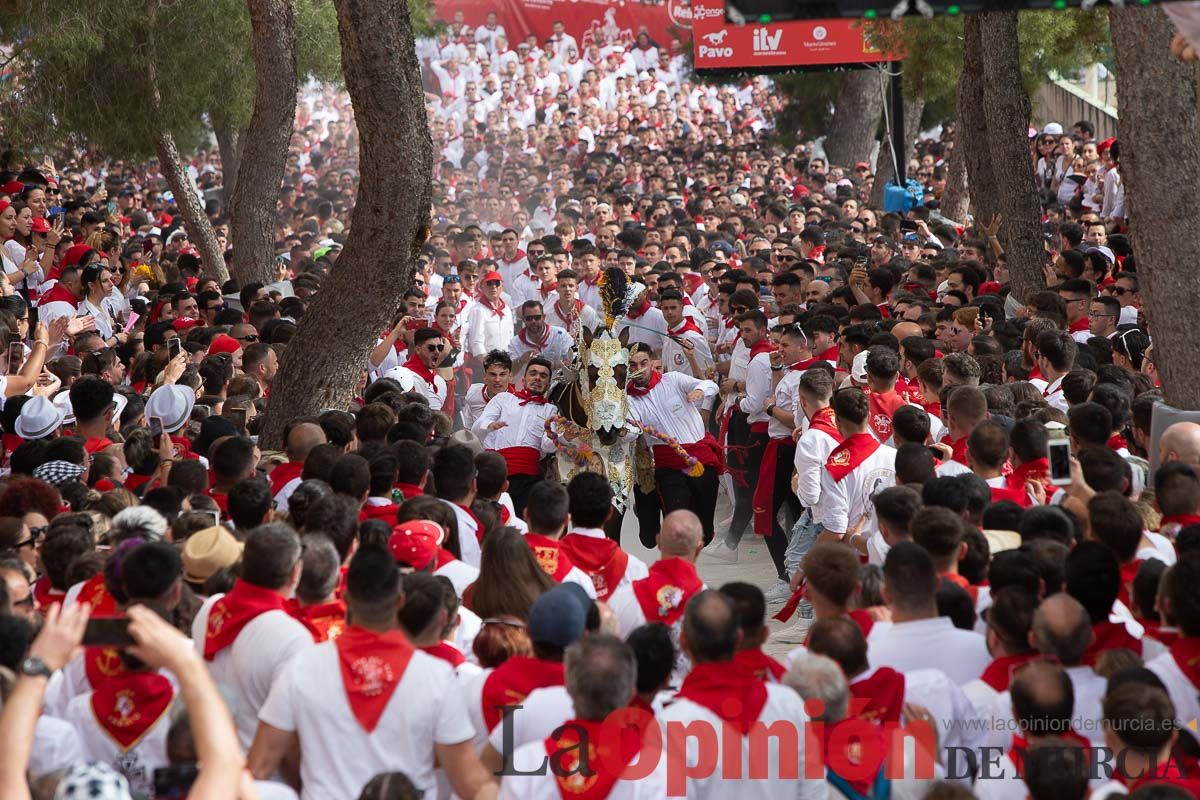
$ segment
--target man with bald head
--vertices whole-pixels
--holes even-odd
[[[327,443],[325,432],[316,422],[301,422],[292,426],[285,434],[285,450],[289,461],[278,465],[270,474],[269,478],[276,508],[284,513],[288,511],[288,498],[301,482],[305,459],[316,446]]]
[[[1072,684],[1075,698],[1073,718],[1077,732],[1083,735],[1096,747],[1104,744],[1102,724],[1102,703],[1106,688],[1106,680],[1095,673],[1092,667],[1082,664],[1084,655],[1092,641],[1092,623],[1086,610],[1076,599],[1065,593],[1057,593],[1046,598],[1034,614],[1031,643],[1043,656],[1054,659],[1063,667]],[[1006,702],[1003,694],[1000,702]]]
[[[695,568],[695,561],[703,546],[703,528],[699,519],[693,512],[681,509],[671,512],[664,518],[657,540],[661,558],[650,567],[647,577],[621,586],[612,594],[609,603],[618,621],[621,634],[623,638],[636,628],[648,623],[659,622],[675,629],[676,633],[688,600],[705,587]]]
[[[805,287],[804,296],[804,300],[809,308],[819,304],[828,302],[832,290],[829,283],[821,280],[813,280]]]
[[[698,770],[686,777],[686,790],[680,785],[670,793],[693,798],[737,797],[740,790],[763,800],[825,797],[829,791],[824,781],[796,780],[796,764],[804,765],[805,727],[808,720],[801,697],[784,685],[763,682],[749,667],[734,660],[741,633],[734,602],[718,592],[705,589],[687,601],[679,644],[692,666],[673,701],[659,716],[660,723],[698,731],[693,735],[722,748],[737,748],[736,752],[723,752],[715,759],[715,770]],[[793,751],[781,763],[791,765],[791,775],[781,771],[780,747],[764,746],[757,733],[754,738],[756,748],[751,761],[749,731],[760,724],[768,731],[778,722],[781,729],[794,725],[800,760]],[[688,763],[695,764],[694,743],[688,742]],[[765,754],[765,768],[747,769],[746,764],[763,762]]]
[[[1179,461],[1195,467],[1200,466],[1200,424],[1192,422],[1178,422],[1171,425],[1164,430],[1160,440],[1159,448],[1160,452],[1160,463]]]

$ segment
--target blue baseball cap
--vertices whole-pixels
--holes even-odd
[[[527,631],[532,642],[555,646],[564,649],[581,638],[585,630],[590,601],[580,587],[570,583],[557,586],[539,596],[530,609],[527,625]]]

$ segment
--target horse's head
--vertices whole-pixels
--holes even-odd
[[[627,342],[628,332],[623,330],[621,338],[615,338],[605,329],[598,336],[588,338],[584,365],[587,370],[590,389],[588,401],[589,408],[588,427],[595,431],[598,441],[607,447],[615,444],[621,436],[626,425],[627,409],[626,385],[629,357]]]

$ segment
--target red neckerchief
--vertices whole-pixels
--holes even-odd
[[[689,700],[707,709],[732,726],[742,735],[746,735],[758,718],[767,700],[768,695],[765,683],[756,677],[749,667],[735,661],[696,663],[684,679],[676,698]]]
[[[184,458],[183,459],[195,460],[199,458],[192,450],[192,446],[191,441],[184,436],[179,436],[173,435],[169,437],[173,445],[173,451],[176,459]]]
[[[642,292],[640,303],[635,307],[630,308],[625,315],[630,319],[639,319],[650,309],[651,303],[648,296],[648,292]]]
[[[1089,320],[1085,317],[1069,325],[1068,332],[1072,333],[1088,331],[1089,327]]]
[[[1135,559],[1127,563],[1120,565],[1120,577],[1121,581],[1118,600],[1128,606],[1132,606],[1133,588],[1133,584],[1135,580],[1139,569],[1142,563],[1142,559],[1135,558]]]
[[[956,461],[965,466],[969,466],[967,452],[968,436],[964,436],[957,439],[953,439],[948,432],[942,439],[942,443],[949,444],[952,450],[951,460]]]
[[[1128,649],[1140,656],[1142,652],[1142,642],[1129,634],[1122,622],[1105,622],[1092,624],[1093,642],[1085,652],[1081,663],[1089,666],[1093,666],[1102,652],[1115,649]]]
[[[564,668],[561,662],[547,661],[528,656],[512,656],[491,672],[485,680],[482,689],[482,713],[486,727],[490,731],[501,721],[502,707],[519,705],[534,689],[564,685]]]
[[[98,573],[84,582],[76,602],[86,602],[91,604],[91,617],[107,617],[118,616],[116,601],[105,586],[103,573]]]
[[[53,603],[62,603],[67,592],[53,588],[47,575],[44,575],[34,583],[32,589],[35,600],[39,609],[44,609],[49,607]]]
[[[155,672],[127,672],[93,688],[91,703],[94,718],[105,733],[125,752],[137,745],[151,728],[162,719],[170,707],[174,696],[174,689],[169,679]]]
[[[561,551],[560,542],[550,537],[539,534],[527,533],[524,538],[532,550],[540,567],[558,583],[562,583],[574,565],[566,554]]]
[[[626,386],[627,394],[634,397],[642,397],[646,395],[658,385],[662,378],[662,374],[656,370],[651,370],[650,376],[647,385],[643,387],[636,385],[634,381],[627,381]]]
[[[1009,501],[1015,503],[1023,508],[1031,507],[1032,503],[1027,491],[1023,488],[1013,488],[1007,487],[990,487],[991,501],[993,503],[1004,501]]]
[[[229,593],[213,604],[207,620],[204,645],[204,658],[211,662],[219,652],[232,644],[246,625],[262,614],[277,610],[286,611],[286,600],[276,592],[238,579]]]
[[[818,356],[819,359],[834,362],[836,365],[839,355],[839,349],[837,345],[833,345]]]
[[[1120,433],[1115,433],[1108,440],[1107,445],[1109,449],[1115,452],[1128,449],[1128,443],[1124,436]]]
[[[861,710],[857,712],[857,716],[868,721],[883,724],[899,722],[904,699],[906,680],[904,674],[889,667],[879,667],[870,677],[853,682],[849,687],[852,697],[862,705]]]
[[[155,479],[155,475],[142,475],[135,473],[131,473],[124,479],[124,488],[132,492],[151,481]]]
[[[756,679],[766,682],[779,682],[787,671],[786,667],[775,659],[764,653],[760,647],[737,651],[734,656],[734,663],[749,669]]]
[[[835,414],[832,408],[827,406],[817,411],[813,416],[809,418],[809,429],[822,431],[835,440],[835,442],[841,443],[843,437],[837,427]]]
[[[499,299],[499,307],[492,306],[491,303],[484,295],[480,294],[478,298],[478,302],[498,317],[503,318],[507,307],[502,298]]]
[[[518,406],[524,406],[530,403],[537,405],[545,405],[548,401],[544,395],[534,394],[525,389],[511,391],[513,395],[520,399]]]
[[[1200,514],[1190,514],[1182,514],[1163,517],[1160,522],[1160,531],[1166,526],[1170,524],[1175,524],[1182,528],[1191,525],[1200,524]]]
[[[373,519],[382,520],[390,524],[396,524],[396,516],[399,510],[399,505],[392,503],[387,503],[380,505],[364,505],[359,513],[359,521],[362,522]]]
[[[294,616],[307,627],[313,633],[315,642],[323,642],[337,639],[345,629],[346,607],[344,601],[336,599],[332,602],[302,607],[297,606]]]
[[[63,302],[68,303],[74,307],[78,305],[81,299],[64,286],[60,280],[54,284],[52,288],[41,296],[39,305],[45,305],[54,302]]]
[[[682,615],[687,601],[704,587],[693,564],[677,557],[661,559],[651,566],[647,577],[633,583],[632,589],[648,623],[660,622],[671,627]]]
[[[466,662],[466,657],[459,649],[446,642],[442,641],[434,645],[419,648],[424,652],[434,657],[442,660],[448,663],[455,668]]]
[[[267,475],[271,485],[272,495],[276,495],[284,489],[286,485],[293,480],[302,476],[304,465],[304,461],[288,461],[278,465]]]
[[[5,454],[10,455],[19,446],[24,443],[24,439],[16,434],[14,433],[4,433],[2,436],[3,445]]]
[[[868,433],[858,433],[846,438],[833,450],[828,458],[825,466],[835,482],[839,482],[873,454],[880,447],[880,443],[875,437]]]
[[[869,403],[869,412],[868,423],[881,441],[886,441],[892,436],[892,418],[898,409],[906,405],[906,401],[894,389],[885,393],[867,392]]]
[[[626,573],[629,561],[629,555],[622,550],[617,542],[607,538],[600,538],[569,533],[559,543],[562,550],[570,559],[573,564],[590,576],[600,601],[607,601]]]
[[[1182,637],[1182,633],[1176,629],[1168,629],[1163,626],[1163,623],[1157,620],[1151,620],[1138,617],[1138,622],[1142,624],[1145,630],[1144,637],[1154,639],[1168,648]]]
[[[858,625],[865,639],[869,634],[874,625],[874,621],[866,609],[856,609],[848,612],[846,616]]]
[[[402,632],[396,630],[381,634],[351,625],[335,641],[343,686],[352,712],[359,723],[369,733],[373,732],[412,658],[414,649]]]
[[[998,692],[1003,692],[1008,690],[1016,670],[1025,664],[1040,657],[1035,653],[1005,656],[994,659],[985,669],[981,676],[980,680]]]
[[[626,767],[638,757],[642,744],[642,730],[632,725],[613,728],[605,721],[571,719],[555,730],[556,734],[544,740],[547,756],[563,768],[552,771],[561,800],[603,800],[609,797]]]
[[[1049,462],[1047,458],[1037,458],[1014,467],[1012,473],[1006,477],[1006,484],[1008,488],[1024,492],[1026,483],[1032,481],[1042,484],[1046,489],[1048,498],[1056,488],[1049,485]]]
[[[455,503],[454,505],[468,515],[475,525],[475,534],[478,540],[481,544],[484,531],[484,527],[476,515],[471,510],[469,507],[461,504]]]
[[[417,354],[413,353],[403,365],[403,367],[409,370],[424,380],[428,385],[430,389],[436,392],[437,390],[434,371],[423,363]]]
[[[126,672],[124,665],[120,658],[118,649],[110,647],[86,647],[83,654],[85,674],[91,687],[95,689],[112,679]]]
[[[689,332],[694,332],[703,336],[704,334],[695,322],[691,317],[685,316],[680,326],[675,329],[668,329],[668,334],[672,336],[680,337]]]
[[[1177,666],[1186,678],[1191,682],[1194,687],[1200,688],[1200,638],[1196,637],[1180,636],[1169,647],[1169,651]]]
[[[553,329],[551,325],[546,325],[544,335],[539,342],[530,341],[527,335],[529,328],[525,326],[518,335],[522,342],[523,342],[532,349],[539,350],[543,349],[547,344]]]
[[[454,554],[443,548],[439,547],[436,558],[435,567],[435,573],[443,567],[455,562],[459,560],[457,558]]]
[[[863,766],[863,754],[871,752],[882,754],[886,752],[882,726],[875,724],[864,725],[857,717],[847,717],[835,723],[822,726],[824,735],[822,753],[826,770],[840,777],[857,796],[866,797],[874,795],[872,790],[884,768],[884,759],[880,757],[878,768],[868,776]],[[864,741],[869,736],[874,742],[873,746],[867,746]],[[842,774],[838,769],[856,775],[852,778]],[[839,749],[832,746],[834,741],[843,743]],[[842,731],[853,726],[851,730]]]
[[[101,452],[113,444],[112,440],[105,437],[90,437],[85,440],[85,449],[88,454],[95,454]]]
[[[451,332],[442,330],[436,322],[429,327],[441,334],[443,338],[450,342],[452,347],[458,347],[458,343],[457,338]]]
[[[757,355],[765,353],[770,353],[777,350],[776,346],[770,341],[769,337],[765,336],[749,348],[749,360],[753,360]]]
[[[563,316],[559,308],[561,300],[555,303],[550,307],[562,322],[569,323],[579,316],[585,304],[581,300],[577,299],[573,303],[574,310],[571,316],[567,317]]]
[[[1179,761],[1175,756],[1171,756],[1165,764],[1155,764],[1147,774],[1135,779],[1123,779],[1122,784],[1132,780],[1128,785],[1131,794],[1144,785],[1159,784],[1165,784],[1179,787],[1192,797],[1200,796],[1200,779],[1190,778],[1184,775]]]
[[[1027,380],[1040,380],[1044,381],[1046,380],[1042,374],[1039,367],[1035,365],[1031,369],[1028,374]]]
[[[1014,733],[1010,747],[1007,754],[1016,768],[1017,776],[1024,777],[1024,763],[1025,755],[1029,745],[1026,738],[1018,734]],[[1062,739],[1080,746],[1084,754],[1085,763],[1090,763],[1091,742],[1074,731],[1069,729],[1058,734]]]
[[[422,487],[410,483],[397,482],[393,488],[401,493],[403,499],[407,500],[424,494]]]
[[[945,573],[939,576],[947,580],[966,591],[971,598],[972,602],[975,603],[978,597],[978,586],[973,585],[964,577],[957,573]]]
[[[549,294],[556,291],[558,283],[556,281],[548,285],[544,284],[539,286],[539,291],[543,299],[548,298]]]

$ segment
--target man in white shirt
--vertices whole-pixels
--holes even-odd
[[[607,743],[605,721],[619,719],[616,714],[629,713],[628,706],[636,691],[637,663],[630,647],[613,636],[592,635],[570,646],[565,654],[565,690],[572,708],[543,736],[518,746],[511,756],[511,767],[502,781],[500,797],[512,800],[560,800],[586,787],[590,796],[653,800],[666,796],[666,760],[661,758],[649,776],[622,780],[618,764],[627,765],[639,760],[641,738],[635,734],[621,739],[615,759],[597,757],[600,743]],[[585,754],[591,775],[586,776],[566,766],[580,763]],[[652,719],[642,711],[641,723],[654,724]],[[562,692],[560,687],[535,692]],[[546,761],[559,767],[543,770]]]
[[[901,671],[921,669],[941,669],[955,683],[962,686],[978,677],[991,661],[983,635],[974,632],[956,629],[948,617],[938,617],[936,595],[939,582],[932,559],[924,549],[912,542],[899,542],[889,550],[884,563],[883,597],[891,611],[892,623],[875,623],[868,639],[868,654],[871,665],[886,665]]]
[[[753,517],[753,500],[754,488],[760,477],[759,473],[763,455],[769,439],[767,406],[773,390],[772,367],[780,358],[768,334],[766,317],[759,309],[753,309],[738,316],[738,328],[741,334],[741,341],[748,349],[749,357],[744,380],[744,390],[735,397],[734,410],[744,415],[749,428],[744,438],[736,442],[730,430],[729,457],[736,487],[734,512],[725,539],[706,548],[705,554],[726,562],[737,562],[737,548]]]
[[[821,540],[843,540],[861,553],[866,553],[866,542],[879,530],[872,499],[875,493],[895,484],[895,449],[880,443],[870,432],[868,419],[870,411],[869,399],[860,389],[844,388],[834,393],[831,403],[843,441],[831,452],[821,476],[821,519],[817,520],[824,529],[820,535]]]
[[[501,231],[499,251],[496,256],[497,268],[501,275],[505,286],[515,290],[518,277],[530,271],[530,263],[525,252],[520,249],[519,236],[517,232],[509,227]]]
[[[525,516],[528,527],[525,537],[541,568],[557,583],[574,583],[581,587],[590,599],[596,599],[595,587],[589,575],[575,566],[569,556],[562,548],[561,539],[567,529],[569,521],[569,502],[566,488],[556,481],[543,480],[532,487],[528,494],[529,503],[525,510]]]
[[[403,364],[392,368],[383,376],[398,381],[405,390],[416,391],[426,398],[432,410],[440,410],[446,401],[448,392],[446,381],[436,371],[437,365],[443,360],[448,345],[441,332],[432,327],[417,329],[413,335],[414,345],[407,361]]]
[[[658,716],[666,726],[693,726],[713,733],[686,737],[686,764],[697,764],[702,738],[720,754],[708,761],[714,768],[689,774],[675,786],[668,785],[669,792],[697,799],[735,797],[747,800],[764,800],[826,797],[827,789],[822,781],[800,780],[805,757],[807,716],[802,699],[790,687],[761,681],[748,667],[733,660],[738,634],[738,618],[733,602],[716,591],[706,590],[693,597],[686,606],[680,645],[693,664],[673,702]],[[749,735],[757,723],[779,732],[779,746],[764,746],[766,753],[757,751],[762,745],[757,735]],[[751,755],[760,767],[750,771]]]
[[[613,490],[606,477],[597,473],[584,471],[576,475],[567,486],[571,526],[560,542],[561,547],[575,565],[591,578],[598,599],[607,603],[612,594],[647,576],[648,568],[642,560],[624,551],[618,541],[608,537],[604,529],[613,517]]]
[[[968,454],[968,442],[971,431],[988,418],[987,400],[981,389],[973,386],[960,385],[954,387],[947,397],[944,412],[948,433],[942,438],[942,443],[950,447],[951,455],[936,469],[939,476],[950,477],[971,472]]]
[[[714,361],[707,337],[695,320],[685,315],[683,297],[677,290],[667,290],[660,295],[659,304],[666,334],[660,337],[664,372],[681,372],[696,378],[705,378],[714,365]]]
[[[464,445],[449,445],[439,450],[434,457],[431,473],[438,498],[452,509],[456,516],[461,560],[474,568],[480,567],[482,527],[478,519],[469,508],[476,495],[476,469],[473,451]]]
[[[512,309],[503,300],[503,279],[499,272],[491,271],[484,274],[480,281],[479,300],[468,310],[465,325],[467,329],[466,350],[472,362],[477,366],[485,354],[493,350],[506,350],[515,333]]]
[[[665,343],[665,335],[668,325],[660,308],[655,308],[650,300],[650,291],[647,287],[631,304],[630,308],[622,319],[616,324],[616,333],[619,335],[628,330],[628,344],[644,343],[654,351],[663,350]]]
[[[505,459],[508,469],[509,492],[513,500],[515,515],[523,517],[529,489],[541,479],[540,459],[544,455],[555,452],[555,443],[548,438],[545,428],[545,421],[558,413],[557,407],[547,401],[545,394],[550,382],[551,366],[548,360],[539,356],[530,359],[526,368],[524,389],[502,393],[492,398],[474,424],[472,430],[482,443],[485,449],[499,452]]]
[[[577,320],[583,328],[594,331],[598,324],[598,316],[596,311],[582,300],[577,298],[578,276],[574,270],[560,270],[557,275],[557,287],[558,299],[547,307],[547,318],[550,325],[564,329],[570,334]]]
[[[1181,556],[1170,572],[1167,581],[1171,612],[1181,634],[1170,646],[1169,651],[1150,660],[1146,666],[1161,678],[1176,709],[1176,717],[1180,725],[1187,725],[1200,716],[1200,661],[1197,657],[1200,652],[1200,606],[1196,599],[1196,588],[1200,583],[1200,557],[1191,552]]]
[[[312,648],[314,644],[312,633],[286,611],[287,601],[293,596],[302,568],[300,539],[291,527],[281,523],[271,523],[251,530],[244,541],[241,576],[229,593],[211,596],[202,606],[192,623],[192,640],[208,664],[210,674],[228,699],[242,745],[249,749],[258,726],[258,713],[276,679],[293,657]]]
[[[594,245],[584,240],[576,240],[572,250],[572,261],[579,278],[577,285],[577,292],[580,298],[587,306],[597,309],[601,308],[601,294],[599,282],[601,277],[601,264],[598,252]]]
[[[492,351],[483,357],[483,382],[470,385],[464,396],[461,413],[463,426],[468,429],[472,428],[489,401],[496,396],[509,390],[512,374],[512,358],[504,351]]]
[[[456,794],[462,797],[486,796],[497,789],[471,745],[473,729],[450,665],[415,648],[399,629],[397,610],[402,602],[401,573],[386,550],[367,546],[356,553],[348,569],[346,598],[351,625],[334,642],[326,642],[303,653],[279,676],[259,714],[261,721],[246,765],[257,778],[273,776],[288,754],[298,748],[303,800],[331,797],[356,797],[375,774],[403,771],[420,791],[430,793],[436,789],[435,766],[444,769]]]
[[[652,369],[650,348],[637,344],[630,351],[629,375],[626,386],[629,416],[636,421],[675,439],[673,444],[645,433],[646,444],[653,448],[655,479],[664,516],[677,509],[689,509],[699,517],[704,527],[705,541],[712,541],[717,490],[717,473],[721,464],[721,454],[713,436],[706,431],[698,406],[718,393],[717,385],[711,381],[695,379],[679,372],[663,374]]]
[[[549,325],[546,320],[546,312],[541,301],[535,299],[525,301],[519,309],[523,326],[521,330],[509,343],[508,352],[514,361],[514,368],[519,379],[528,361],[537,356],[551,363],[551,372],[561,369],[562,365],[571,359],[574,341],[565,329]]]
[[[496,42],[497,38],[506,38],[506,32],[503,26],[498,24],[496,12],[488,12],[485,18],[485,24],[478,27],[475,31],[474,37],[476,42],[484,45],[487,49],[489,53],[495,54],[496,50]]]
[[[1065,412],[1069,407],[1061,386],[1063,378],[1073,369],[1078,349],[1078,345],[1071,335],[1061,330],[1050,330],[1039,333],[1036,340],[1035,363],[1048,384],[1042,393],[1048,404]]]

